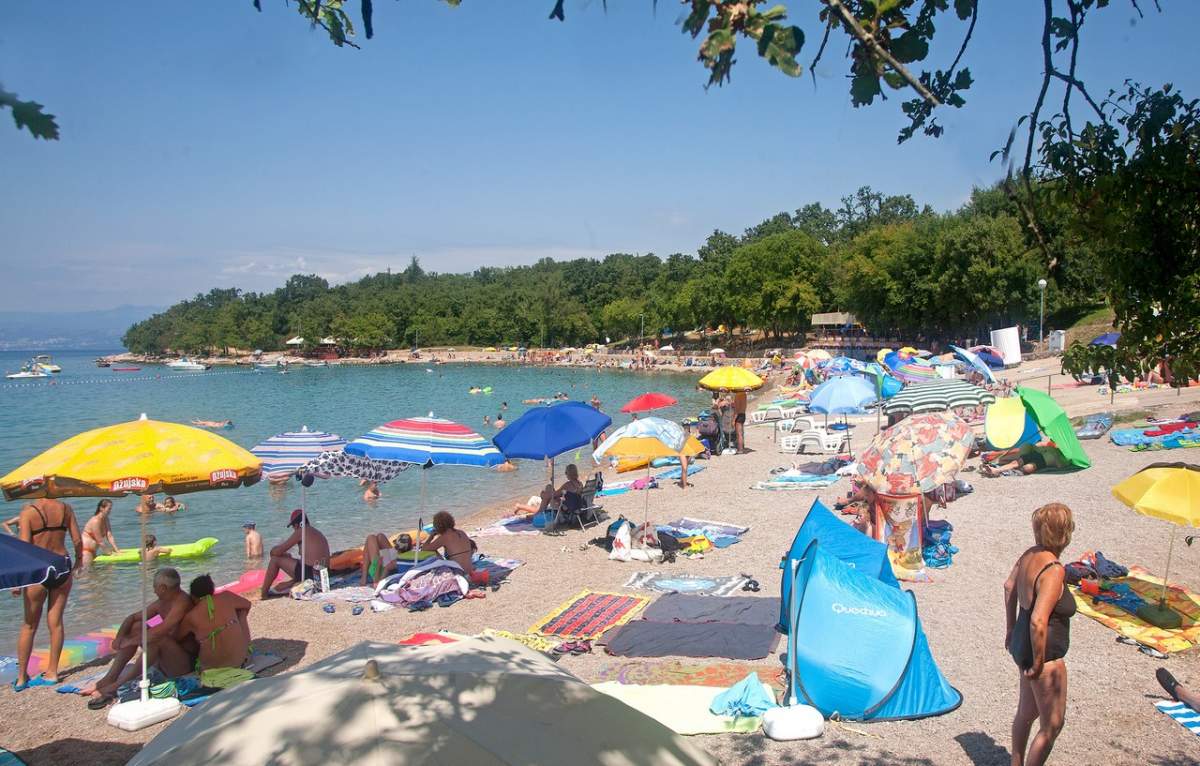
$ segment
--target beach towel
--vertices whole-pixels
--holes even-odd
[[[1080,427],[1076,429],[1076,437],[1082,440],[1097,439],[1106,433],[1112,428],[1114,420],[1114,415],[1110,412],[1092,414],[1088,416],[1085,421]]]
[[[300,600],[319,602],[345,602],[350,603],[369,602],[375,598],[375,586],[360,586],[356,585],[323,591],[315,591],[306,593],[301,596]]]
[[[539,652],[548,653],[563,642],[530,633],[517,634],[509,631],[487,628],[482,631],[480,635],[487,637],[503,638],[515,641]]]
[[[755,673],[749,673],[743,679],[714,698],[709,709],[711,713],[721,716],[750,717],[760,716],[768,710],[778,706],[771,688],[759,681]]]
[[[832,486],[840,481],[842,477],[835,475],[829,476],[813,476],[800,480],[795,478],[781,479],[774,479],[756,482],[749,487],[753,490],[768,491],[784,491],[817,490]]]
[[[566,637],[580,639],[595,639],[611,628],[627,623],[651,600],[647,597],[595,591],[584,589],[533,625],[528,632],[545,636]]]
[[[735,684],[749,673],[755,673],[759,680],[777,690],[785,688],[785,670],[781,664],[748,664],[744,663],[667,660],[618,660],[602,665],[596,676],[597,680],[629,684],[661,684],[707,686],[727,688]]]
[[[654,475],[654,479],[663,481],[680,479],[682,475],[682,467],[674,467]],[[688,467],[688,477],[705,469],[707,467],[693,462]]]
[[[679,529],[693,530],[694,532],[703,533],[709,532],[718,535],[740,536],[749,531],[750,527],[741,526],[718,521],[713,521],[688,517],[684,517],[667,523],[667,526]]]
[[[621,684],[612,682],[593,684],[594,689],[617,699],[629,706],[656,720],[680,735],[715,734],[736,732],[747,733],[757,731],[761,725],[761,717],[737,717],[712,714],[709,709],[713,699],[726,691],[719,687]]]
[[[1174,720],[1186,729],[1196,735],[1200,737],[1200,713],[1181,702],[1165,700],[1154,702],[1155,707],[1161,712]]]
[[[607,651],[614,656],[639,657],[719,657],[741,660],[755,660],[770,656],[777,643],[779,635],[773,626],[745,625],[722,623],[667,623],[636,620],[621,627],[605,638]]]
[[[622,587],[629,589],[649,590],[664,593],[688,593],[703,596],[728,597],[740,592],[749,579],[741,576],[707,576],[650,572],[634,573]]]
[[[17,756],[4,748],[0,748],[0,766],[25,766],[25,762]]]
[[[463,637],[457,634],[437,632],[439,633],[419,632],[404,637],[397,641],[397,644],[403,646],[415,646],[437,645],[451,643],[455,643]]]
[[[529,517],[508,517],[497,521],[487,526],[475,530],[471,535],[476,537],[485,536],[530,535],[538,535],[542,532],[535,527]]]
[[[473,562],[476,571],[488,572],[489,582],[495,583],[504,579],[514,570],[524,564],[522,560],[486,556]]]
[[[642,612],[642,620],[656,622],[717,623],[732,623],[751,625],[775,626],[779,621],[780,599],[776,597],[739,596],[715,599],[706,596],[678,593],[662,595]]]
[[[1200,596],[1179,586],[1171,585],[1167,590],[1167,605],[1182,616],[1182,626],[1178,629],[1169,630],[1155,627],[1114,604],[1102,602],[1095,603],[1093,598],[1072,587],[1079,613],[1089,617],[1121,634],[1165,653],[1179,652],[1200,644]],[[1113,583],[1124,583],[1135,593],[1148,602],[1155,603],[1160,599],[1162,580],[1149,574],[1144,568],[1132,566],[1128,577],[1117,579]]]

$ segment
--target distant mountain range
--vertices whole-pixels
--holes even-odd
[[[165,307],[124,305],[111,309],[91,311],[27,312],[0,311],[0,350],[87,349],[112,349],[121,347],[121,337],[131,325],[165,309]]]

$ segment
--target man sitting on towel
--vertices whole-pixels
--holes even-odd
[[[147,662],[169,679],[192,672],[199,648],[197,643],[180,625],[194,604],[192,598],[180,588],[180,576],[177,570],[163,566],[154,576],[153,587],[156,598],[146,606],[147,630]],[[79,693],[93,698],[88,702],[89,709],[102,709],[116,698],[117,689],[124,683],[140,676],[140,663],[129,665],[141,646],[143,612],[139,609],[124,620],[111,644],[114,655],[109,669],[100,680],[82,687]]]
[[[302,510],[297,509],[292,512],[288,526],[293,529],[292,534],[283,542],[271,549],[270,554],[271,558],[263,580],[261,598],[266,599],[283,594],[294,585],[306,579],[315,579],[317,575],[315,568],[319,566],[329,566],[330,550],[326,537],[309,522]],[[281,570],[289,575],[292,579],[280,585],[277,590],[272,588],[274,580]],[[288,554],[293,547],[302,550],[305,560],[302,568],[300,560]]]

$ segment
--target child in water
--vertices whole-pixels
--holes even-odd
[[[143,560],[148,561],[152,561],[162,555],[171,553],[171,548],[158,546],[156,536],[152,534],[146,534],[144,541],[144,545],[142,553]]]
[[[262,539],[260,534],[256,529],[256,523],[252,521],[248,521],[242,525],[245,535],[245,554],[248,559],[260,559],[263,554]]]

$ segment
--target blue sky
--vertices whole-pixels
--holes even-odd
[[[679,32],[675,2],[623,2],[568,1],[565,24],[545,19],[553,0],[466,1],[456,10],[434,0],[376,0],[376,36],[359,50],[337,49],[280,0],[264,0],[261,15],[245,0],[166,2],[8,4],[0,40],[0,83],[59,115],[62,141],[36,143],[0,114],[0,256],[9,310],[98,309],[129,303],[166,304],[218,285],[271,290],[297,271],[345,281],[420,257],[426,268],[443,272],[614,252],[692,252],[715,227],[736,233],[772,214],[817,200],[829,205],[864,184],[944,209],[960,205],[973,186],[993,182],[1001,169],[987,158],[1032,103],[1039,80],[1040,4],[1034,0],[986,1],[967,61],[976,79],[963,111],[943,110],[946,136],[898,145],[899,98],[861,110],[849,106],[842,41],[831,46],[814,82],[779,75],[744,45],[730,85],[705,91],[706,71],[695,59],[696,42]],[[1165,13],[1140,20],[1124,0],[1091,18],[1080,73],[1099,94],[1131,77],[1199,93],[1194,31],[1200,24],[1200,2],[1163,0]],[[793,19],[810,33],[805,64],[817,45],[816,0],[788,0]],[[937,62],[947,64],[963,28],[947,16]]]

